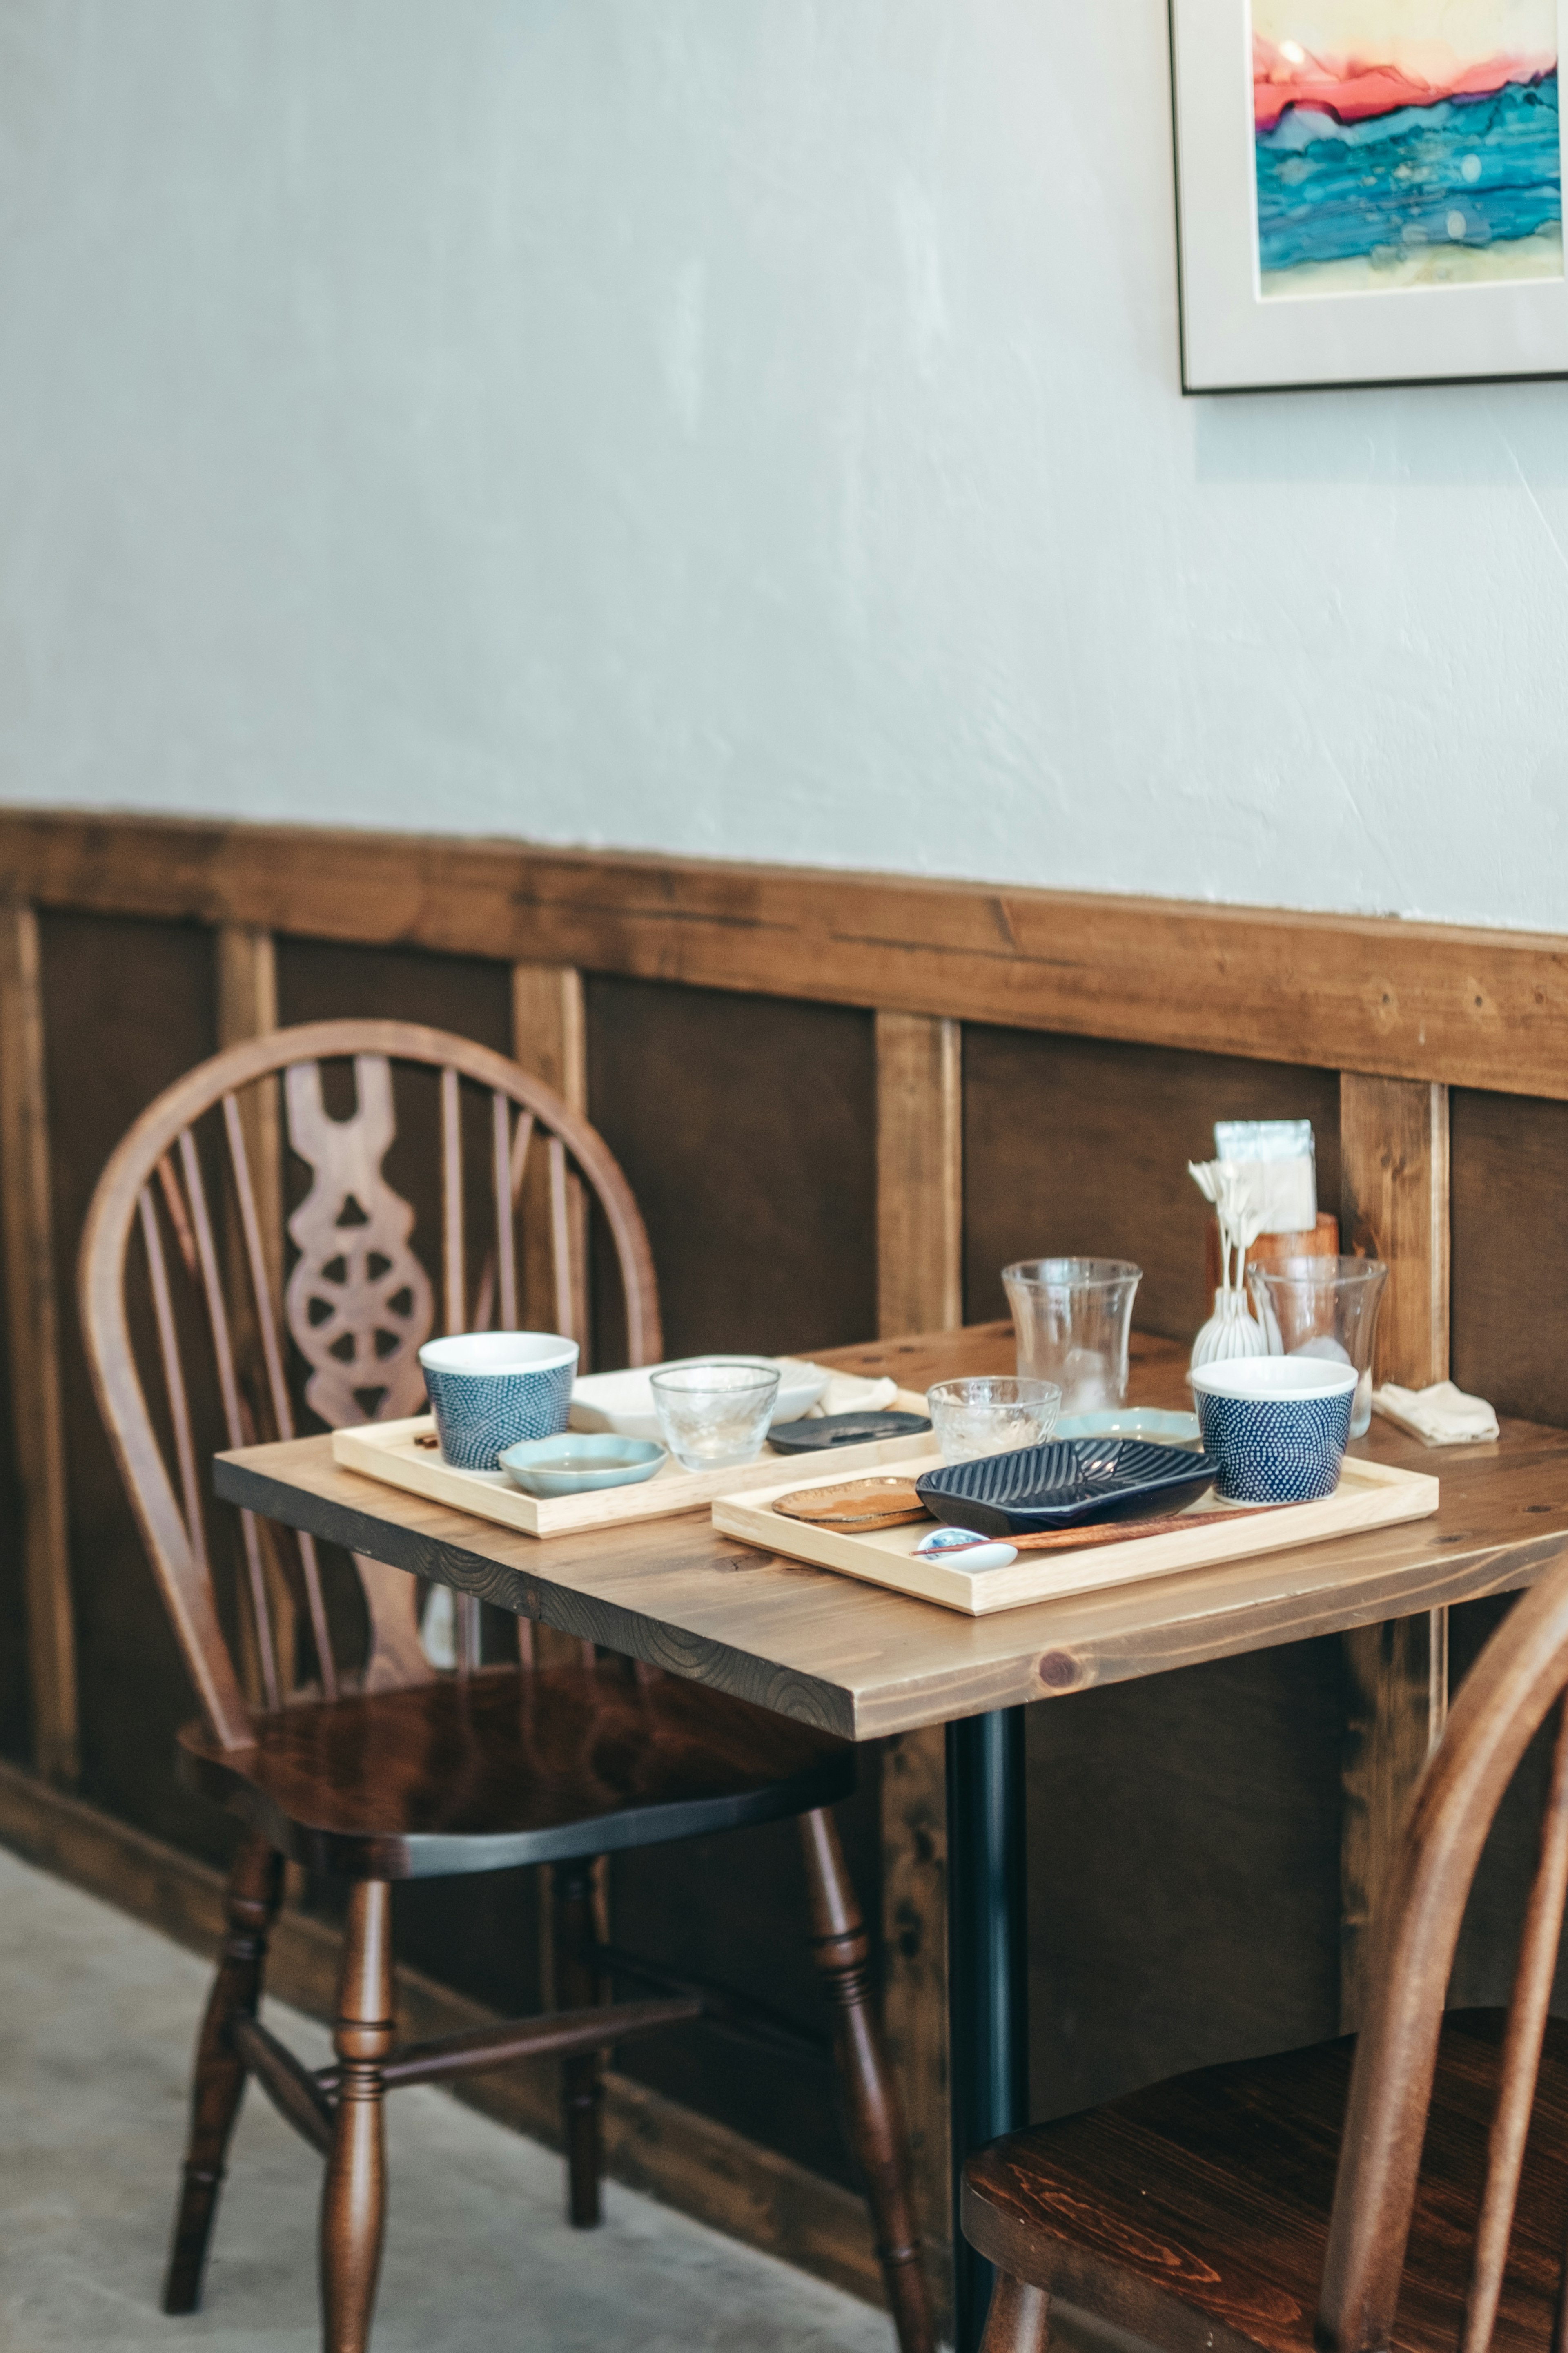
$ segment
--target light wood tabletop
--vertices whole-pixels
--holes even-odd
[[[713,1530],[706,1510],[616,1530],[541,1541],[381,1485],[335,1464],[325,1436],[218,1455],[214,1478],[221,1496],[328,1540],[852,1739],[865,1740],[1399,1617],[1530,1584],[1560,1553],[1568,1532],[1568,1432],[1506,1420],[1499,1442],[1429,1451],[1376,1419],[1354,1451],[1439,1476],[1442,1504],[1435,1518],[1082,1596],[1049,1600],[978,1620],[752,1548]],[[1013,1327],[1005,1322],[819,1354],[819,1360],[858,1372],[892,1375],[908,1389],[956,1375],[1013,1369]],[[1184,1408],[1186,1350],[1172,1343],[1134,1335],[1131,1403]]]

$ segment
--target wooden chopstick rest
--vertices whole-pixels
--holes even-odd
[[[774,1499],[772,1508],[780,1514],[817,1525],[850,1532],[872,1531],[929,1517],[926,1507],[908,1478],[865,1478],[833,1487],[800,1490]]]

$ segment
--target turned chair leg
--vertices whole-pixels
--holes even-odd
[[[568,2218],[574,2228],[592,2228],[601,2222],[601,2053],[591,2052],[563,2063],[563,2122],[568,2168]],[[599,2000],[599,1985],[591,1957],[595,1939],[593,1863],[586,1861],[554,1866],[556,2000],[562,2009],[588,2008]]]
[[[260,1995],[268,1931],[279,1905],[282,1885],[282,1857],[259,1837],[247,1839],[234,1860],[226,1892],[226,1933],[197,2042],[187,2154],[163,2303],[165,2313],[183,2316],[198,2308],[207,2250],[225,2170],[226,2148],[245,2089],[246,2071],[229,2039],[230,2023],[239,2015],[255,2015]]]
[[[327,2161],[321,2212],[321,2273],[324,2353],[366,2353],[381,2261],[385,2210],[385,2169],[382,2068],[395,2041],[389,1884],[371,1882],[356,1884],[350,1894],[334,2042],[340,2071],[335,2126]]]
[[[981,2353],[1046,2353],[1048,2338],[1048,2297],[1046,2291],[1001,2273],[997,2274],[981,2346]]]
[[[866,2183],[876,2233],[877,2250],[901,2353],[932,2353],[936,2337],[910,2184],[905,2135],[895,2086],[872,2012],[868,1968],[868,1940],[832,1818],[820,1809],[801,1818],[812,1917],[812,1950],[834,2009],[836,2054],[847,2107],[851,2143]]]

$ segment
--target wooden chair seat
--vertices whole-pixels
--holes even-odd
[[[254,1746],[226,1750],[199,1724],[181,1733],[182,1779],[222,1803],[291,1860],[347,1878],[416,1878],[567,1861],[794,1816],[838,1800],[856,1786],[852,1746],[731,1696],[666,1676],[644,1682],[587,1664],[531,1670],[487,1669],[467,1677],[257,1715]]]
[[[1355,2040],[1347,2038],[1271,2058],[1195,2071],[1083,2115],[995,2141],[967,2167],[962,2221],[971,2242],[1012,2279],[1176,2353],[1311,2353]],[[1406,2353],[1460,2344],[1490,2126],[1498,2098],[1504,2012],[1471,2011],[1446,2018],[1392,2345]],[[1568,2214],[1568,2026],[1548,2021],[1531,2137],[1492,2343],[1493,2353],[1545,2353],[1551,2342]]]

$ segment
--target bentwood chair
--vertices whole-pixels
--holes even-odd
[[[385,2208],[382,2096],[396,2086],[553,2054],[563,2059],[570,2218],[582,2226],[599,2218],[598,2055],[613,2044],[706,2016],[728,2032],[756,2024],[737,1997],[669,1978],[596,1942],[591,1869],[602,1854],[791,1816],[802,1823],[815,1957],[833,2010],[837,2062],[902,2353],[929,2353],[933,2340],[892,2087],[869,2005],[867,1938],[828,1807],[854,1787],[853,1746],[726,1695],[582,1649],[569,1664],[535,1662],[531,1628],[520,1621],[516,1663],[482,1666],[479,1607],[459,1601],[456,1672],[437,1672],[421,1644],[415,1578],[356,1556],[363,1615],[353,1664],[352,1572],[271,1524],[209,1504],[204,1465],[212,1449],[294,1435],[298,1402],[330,1426],[419,1410],[418,1348],[437,1321],[437,1293],[411,1243],[416,1216],[387,1173],[416,1169],[427,1134],[440,1239],[440,1328],[517,1328],[521,1314],[584,1338],[591,1212],[600,1217],[619,1281],[629,1361],[657,1361],[660,1331],[651,1256],[630,1188],[599,1134],[551,1091],[505,1058],[458,1038],[403,1023],[348,1019],[289,1029],[225,1050],[167,1090],[133,1125],[105,1167],[88,1218],[79,1268],[83,1320],[99,1401],[203,1715],[179,1739],[181,1775],[246,1826],[227,1886],[227,1937],[198,2041],[190,2134],[163,2307],[176,2314],[196,2307],[229,2137],[248,2077],[326,2162],[320,2242],[326,2353],[361,2353],[369,2338]],[[417,2045],[397,2041],[390,1934],[392,1882],[553,1864],[559,2011]],[[308,2070],[258,2017],[265,1952],[288,1859],[348,1883],[334,2066]],[[293,1263],[281,1249],[285,1182],[299,1189],[310,1179],[286,1221]],[[601,1984],[620,1978],[643,1998],[600,2003]]]
[[[1061,2332],[1079,2343],[1103,2332],[1126,2353],[1134,2338],[1181,2353],[1384,2353],[1563,2352],[1568,2323],[1568,2028],[1548,2016],[1568,1884],[1568,1553],[1547,1578],[1514,1606],[1465,1681],[1412,1802],[1376,1927],[1365,2019],[1360,2035],[1258,2062],[1200,2070],[1076,2117],[996,2141],[969,2162],[962,2193],[964,2233],[999,2269],[984,2353],[1042,2353],[1055,2306]],[[1539,1847],[1509,2010],[1444,2013],[1445,1998],[1464,1909],[1489,1830],[1528,1745],[1553,1710],[1554,1740]]]

